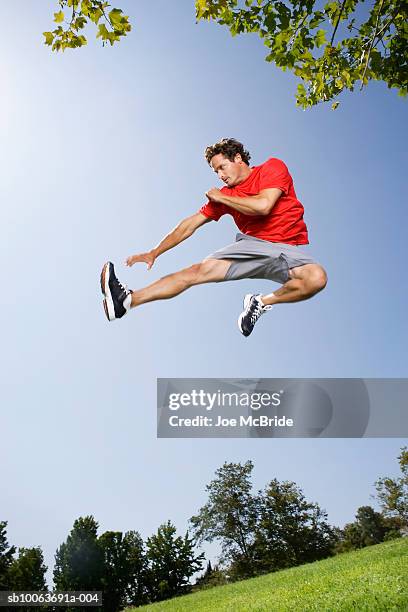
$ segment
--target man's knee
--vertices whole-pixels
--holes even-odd
[[[198,263],[194,264],[182,271],[186,279],[191,285],[196,284],[203,282],[206,278],[211,272],[213,266],[207,261],[205,261]]]
[[[183,271],[185,274],[187,282],[191,285],[209,282],[219,280],[224,276],[231,262],[209,259],[193,265]]]
[[[327,275],[323,267],[318,264],[308,264],[291,269],[290,274],[290,278],[299,281],[299,289],[301,290],[305,297],[313,295],[324,289],[327,283]]]
[[[325,288],[327,284],[327,275],[323,267],[315,263],[311,269],[310,268],[306,283],[311,293],[315,294],[319,292]]]
[[[187,285],[185,286],[191,286],[196,283],[200,273],[200,263],[194,264],[185,269],[181,270],[177,273],[175,275]]]

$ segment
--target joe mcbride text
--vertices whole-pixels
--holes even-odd
[[[259,427],[293,427],[294,423],[292,419],[285,416],[278,417],[278,416],[269,417],[265,415],[257,416],[250,415],[237,418],[230,418],[219,416],[216,419],[201,415],[189,418],[180,417],[176,415],[172,415],[169,419],[169,425],[173,427]]]

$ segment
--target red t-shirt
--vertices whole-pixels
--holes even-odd
[[[296,196],[292,178],[286,166],[280,159],[270,158],[265,163],[252,168],[251,174],[240,184],[230,188],[225,186],[220,190],[227,195],[238,197],[256,196],[262,190],[269,188],[278,188],[283,192],[268,215],[259,215],[253,216],[242,213],[224,204],[209,201],[198,211],[210,219],[217,221],[225,214],[230,214],[241,232],[259,238],[273,242],[281,242],[295,245],[308,244],[308,234],[306,225],[303,219],[304,210],[303,206]]]

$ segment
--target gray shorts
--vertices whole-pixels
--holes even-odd
[[[236,242],[225,247],[206,257],[205,259],[227,259],[233,261],[227,272],[224,281],[251,278],[259,278],[272,280],[284,284],[289,278],[289,270],[295,267],[317,262],[310,256],[300,251],[297,246],[284,243],[276,243],[240,233],[236,234]]]

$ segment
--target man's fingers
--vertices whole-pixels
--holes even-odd
[[[137,261],[137,258],[134,256],[130,256],[125,260],[125,264],[130,267]]]
[[[139,254],[141,255],[137,255],[129,256],[125,261],[125,265],[129,266],[130,267],[135,263],[140,262],[145,263],[147,264],[147,268],[149,269],[153,266],[154,262],[154,259],[153,261],[145,255],[143,254]]]

